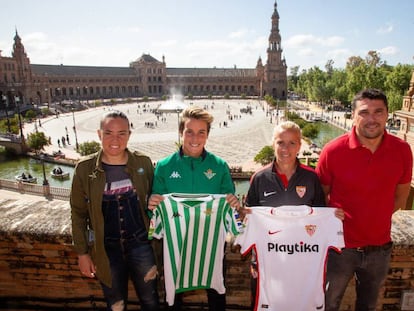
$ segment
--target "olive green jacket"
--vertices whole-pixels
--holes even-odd
[[[70,198],[72,225],[72,234],[74,250],[80,255],[89,253],[96,267],[96,277],[107,286],[111,287],[111,275],[109,261],[104,248],[104,221],[102,211],[102,202],[104,189],[106,181],[105,173],[102,167],[102,150],[80,160],[76,166],[73,178]],[[154,168],[150,158],[138,152],[132,152],[128,150],[128,160],[126,166],[126,171],[129,175],[139,198],[141,211],[147,230],[148,230],[149,219],[147,215],[147,200],[152,187]],[[89,229],[93,230],[94,234],[94,240],[88,239]]]

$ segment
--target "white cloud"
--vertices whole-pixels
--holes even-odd
[[[155,41],[150,44],[154,47],[169,47],[176,46],[178,42],[178,41],[174,39],[169,39],[171,40]]]
[[[300,49],[297,54],[300,56],[310,57],[311,56],[315,56],[316,54],[316,52],[311,48],[302,48],[304,49]]]
[[[141,28],[136,26],[131,26],[133,27],[128,27],[127,30],[128,32],[133,33],[139,33],[141,32]]]
[[[292,36],[293,37],[287,39],[285,43],[286,46],[292,48],[300,48],[306,46],[318,45],[323,46],[333,47],[341,45],[345,40],[344,38],[340,36],[320,37],[309,34],[300,34],[302,35],[298,35]]]
[[[141,31],[141,28],[137,26],[124,27],[118,26],[112,26],[107,28],[107,31],[111,33],[119,34],[126,33],[133,33],[133,34],[142,32]]]
[[[346,64],[348,59],[352,56],[352,52],[348,49],[334,49],[336,50],[331,50],[326,53],[326,61],[330,59],[332,59],[334,62],[334,67],[344,67]]]
[[[397,47],[393,46],[388,46],[383,48],[378,50],[378,51],[380,54],[381,55],[396,55],[399,51],[399,49]]]
[[[349,57],[353,54],[352,53],[349,49],[334,49],[336,50],[331,50],[326,53],[326,56],[330,59],[334,59],[344,57]]]
[[[343,37],[339,36],[330,36],[332,37],[323,38],[319,38],[318,41],[320,41],[321,44],[325,46],[332,47],[340,46],[345,40]]]
[[[234,39],[239,39],[243,37],[245,37],[248,32],[248,30],[246,29],[240,29],[240,30],[233,32],[232,31],[229,35],[229,38]]]
[[[294,35],[286,40],[285,42],[285,46],[292,48],[299,48],[304,46],[313,44],[315,41],[315,37],[312,35]]]
[[[234,43],[218,40],[202,41],[204,40],[196,40],[198,41],[193,41],[188,43],[185,45],[187,49],[197,51],[215,50],[215,49],[219,50],[223,50],[234,47]]]
[[[386,23],[386,25],[385,26],[381,26],[378,30],[377,28],[377,33],[380,34],[387,34],[393,32],[393,25],[390,23]]]

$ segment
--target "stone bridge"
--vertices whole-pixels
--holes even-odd
[[[2,146],[9,150],[11,150],[16,154],[23,154],[27,151],[27,147],[24,141],[25,140],[22,140],[20,136],[15,134],[0,134],[0,146]]]

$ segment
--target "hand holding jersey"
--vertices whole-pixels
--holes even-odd
[[[335,215],[335,210],[331,208],[313,208],[306,206],[284,206],[278,207],[254,206],[245,219],[245,227],[243,233],[236,237],[235,244],[241,245],[241,251],[244,256],[254,249],[257,255],[258,279],[258,286],[255,306],[255,310],[315,310],[324,306],[324,277],[325,259],[329,248],[341,249],[344,245],[343,238],[342,223]]]
[[[149,238],[164,239],[164,272],[168,305],[174,305],[174,294],[190,290],[212,288],[221,294],[225,293],[223,278],[223,267],[224,245],[227,232],[236,235],[241,231],[242,225],[236,210],[227,203],[225,195],[177,194],[167,194],[156,208],[150,223]]]

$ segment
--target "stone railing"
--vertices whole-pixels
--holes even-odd
[[[29,183],[25,183],[11,180],[0,179],[0,189],[4,189],[20,193],[24,193],[36,195],[43,196],[49,199],[53,199],[64,200],[69,201],[70,189],[66,188],[58,187],[52,187],[49,185],[41,185]]]

